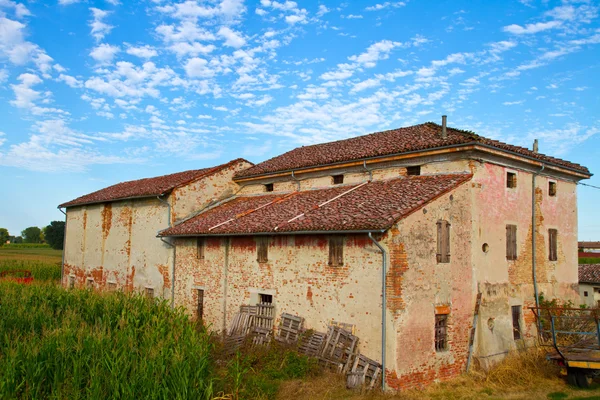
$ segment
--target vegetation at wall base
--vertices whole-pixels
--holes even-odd
[[[599,264],[600,262],[600,258],[594,257],[580,257],[579,260],[579,264]]]

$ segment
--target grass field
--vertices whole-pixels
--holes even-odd
[[[58,250],[54,250],[48,247],[22,247],[15,245],[5,246],[0,247],[0,272],[8,270],[17,270],[21,269],[30,270],[35,280],[42,281],[59,281],[61,276],[62,251]]]
[[[553,400],[600,399],[600,386],[596,383],[589,391],[570,387],[557,367],[545,361],[544,352],[536,350],[513,355],[487,373],[477,372],[461,376],[446,382],[432,385],[423,391],[415,390],[394,394],[384,394],[377,390],[367,393],[347,391],[343,376],[320,371],[315,360],[298,355],[294,350],[273,343],[270,348],[245,348],[240,352],[229,356],[218,338],[208,333],[180,310],[173,311],[166,303],[150,301],[143,297],[121,293],[101,293],[84,290],[66,291],[56,284],[60,276],[61,252],[45,248],[0,248],[0,269],[26,268],[33,270],[36,281],[31,286],[0,280],[0,399],[23,399],[52,398],[57,399],[110,398],[133,399],[204,399],[227,400],[250,399],[329,399],[374,400],[397,399],[549,399]]]

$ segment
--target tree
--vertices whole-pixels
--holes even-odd
[[[24,243],[41,243],[41,232],[40,228],[36,227],[29,227],[24,230],[20,233],[23,237],[24,241]]]
[[[23,243],[23,239],[22,236],[21,236],[14,237],[14,240],[11,240],[11,243],[20,244],[18,243]]]
[[[63,249],[64,242],[65,222],[63,221],[52,221],[49,225],[44,228],[43,233],[45,237],[45,241],[54,249]]]
[[[9,239],[10,236],[8,230],[5,228],[0,228],[0,247],[4,245]]]

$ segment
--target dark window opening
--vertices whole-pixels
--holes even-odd
[[[437,246],[436,261],[439,263],[450,263],[450,224],[448,221],[442,220],[437,222]]]
[[[152,288],[146,288],[146,297],[150,299],[153,299],[154,297],[154,289]]]
[[[273,295],[259,293],[259,300],[261,304],[272,304],[273,302]]]
[[[329,258],[328,265],[336,267],[343,266],[343,246],[344,238],[341,236],[334,236],[329,238]]]
[[[117,286],[115,282],[108,282],[108,290],[110,291],[114,291],[116,290],[116,286]]]
[[[268,261],[268,244],[269,238],[267,237],[258,237],[256,241],[257,243],[257,261],[260,263],[264,263]]]
[[[204,238],[200,237],[198,237],[196,242],[197,252],[196,257],[197,255],[197,259],[204,259]]]
[[[75,286],[75,277],[73,276],[69,276],[69,289],[73,289]]]
[[[557,186],[556,182],[549,182],[549,196],[556,196],[557,188]]]
[[[506,258],[509,260],[517,260],[517,225],[506,225]]]
[[[198,320],[202,320],[203,318],[203,312],[204,294],[204,290],[202,289],[198,289],[197,292],[197,315],[196,315]]]
[[[513,333],[514,339],[517,340],[521,339],[521,306],[512,306],[512,313]]]
[[[410,176],[414,176],[421,175],[421,166],[410,166],[406,168],[407,172],[407,175]]]
[[[273,192],[274,188],[274,187],[273,183],[268,183],[270,184],[265,184],[265,191],[268,192]]]
[[[550,229],[548,230],[549,242],[549,260],[552,261],[556,261],[557,259],[557,230],[555,229]]]
[[[588,297],[588,291],[584,291],[584,297]]]
[[[508,172],[507,173],[507,180],[506,184],[507,188],[516,188],[517,186],[517,177],[516,173]]]
[[[94,284],[94,280],[92,278],[88,278],[87,281],[87,288],[89,289],[93,289]]]
[[[448,314],[435,314],[435,350],[438,352],[443,351],[447,349],[447,328]]]
[[[334,175],[333,178],[333,184],[342,184],[344,181],[344,175],[342,174],[338,175]]]

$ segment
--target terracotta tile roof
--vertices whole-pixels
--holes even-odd
[[[481,144],[512,152],[569,168],[588,174],[588,169],[580,165],[532,151],[526,148],[511,145],[482,137],[471,132],[448,128],[446,140],[440,137],[441,126],[431,122],[423,124],[380,132],[328,143],[300,147],[251,167],[236,174],[234,178],[241,178],[319,165],[326,165],[355,160],[436,148],[447,146],[466,144]]]
[[[344,185],[323,189],[302,191],[285,194],[271,194],[236,197],[175,226],[160,232],[162,236],[226,234],[285,233],[312,231],[336,231],[383,230],[388,229],[396,221],[404,217],[422,206],[470,179],[472,175],[466,174],[418,176],[350,185]]]
[[[587,248],[600,249],[600,242],[596,241],[592,242],[593,241],[582,241],[578,242],[578,247],[581,248]]]
[[[62,204],[58,207],[70,207],[79,205],[99,203],[129,198],[136,198],[157,196],[167,193],[177,187],[211,174],[238,162],[243,161],[248,162],[242,159],[236,159],[224,164],[209,168],[195,170],[191,170],[167,175],[124,182],[113,185]]]
[[[579,264],[579,283],[600,283],[600,264]]]

